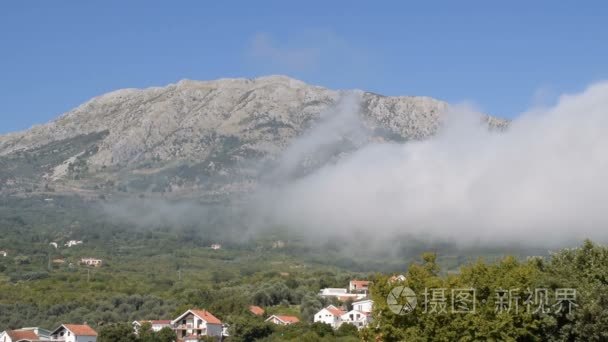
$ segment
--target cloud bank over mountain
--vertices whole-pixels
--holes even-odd
[[[608,83],[599,83],[578,94],[562,96],[554,107],[532,109],[516,118],[505,131],[490,131],[479,120],[480,114],[468,106],[451,106],[441,130],[431,139],[403,143],[371,142],[358,150],[305,176],[289,182],[266,187],[256,195],[257,210],[270,222],[304,228],[308,234],[317,235],[329,232],[344,236],[359,232],[389,237],[393,234],[404,234],[427,239],[468,244],[518,244],[538,246],[559,245],[586,238],[602,241],[608,240],[608,216],[605,212],[608,190]],[[357,127],[358,116],[351,106],[341,106],[334,118],[340,118],[318,126],[295,142],[285,156],[289,163],[298,158],[298,145],[310,150],[327,144],[327,135],[315,133],[326,131],[328,127]]]

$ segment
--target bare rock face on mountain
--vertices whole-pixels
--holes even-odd
[[[356,105],[352,109],[360,120],[370,139],[397,140],[423,139],[435,133],[447,108],[447,103],[425,97],[388,97],[357,91],[337,91],[310,85],[284,76],[272,76],[255,79],[224,79],[203,82],[186,80],[165,87],[142,89],[124,89],[96,97],[52,122],[26,131],[0,136],[0,191],[7,193],[42,192],[72,192],[95,195],[125,192],[173,195],[219,195],[249,190],[255,184],[263,165],[268,165],[298,137],[322,120],[333,115],[332,109],[345,97],[354,97]],[[499,119],[487,117],[491,126],[502,126],[507,123]]]

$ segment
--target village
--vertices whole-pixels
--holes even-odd
[[[373,302],[369,297],[369,288],[372,282],[365,280],[350,280],[348,288],[326,288],[321,290],[317,296],[338,302],[347,304],[326,306],[314,314],[313,322],[301,322],[299,317],[291,315],[275,314],[267,315],[264,308],[254,305],[248,306],[248,311],[254,316],[262,318],[266,322],[278,325],[317,323],[326,324],[337,330],[344,324],[350,324],[361,330],[372,322],[371,314],[373,307]],[[177,337],[176,342],[197,342],[204,337],[212,337],[219,341],[230,336],[228,323],[223,322],[212,313],[204,309],[192,308],[171,319],[140,320],[132,322],[133,331],[136,335],[144,324],[149,324],[152,331],[159,332],[164,329],[169,329],[174,332]],[[98,332],[85,322],[79,324],[65,323],[52,330],[36,327],[28,327],[12,330],[7,330],[0,333],[0,342],[28,342],[51,341],[78,342],[97,342]],[[91,266],[97,266],[97,263],[86,263]]]

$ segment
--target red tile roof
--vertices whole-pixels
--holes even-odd
[[[62,325],[68,330],[72,332],[74,335],[79,336],[97,336],[97,332],[87,325],[67,324]]]
[[[33,330],[8,330],[7,332],[8,336],[10,336],[13,341],[26,340],[38,340],[39,338]]]
[[[339,309],[332,305],[326,307],[326,311],[327,310],[335,316],[340,316],[347,312],[344,311]]]
[[[189,311],[191,312],[208,323],[211,324],[222,324],[222,322],[216,317],[209,312],[205,310],[204,310],[193,309]]]
[[[252,313],[258,316],[260,316],[264,315],[265,311],[264,309],[258,306],[250,306],[249,309]]]
[[[364,287],[368,286],[371,282],[372,281],[360,280],[352,280],[350,283],[356,287],[358,288],[360,287]]]
[[[298,318],[294,316],[280,315],[275,315],[275,317],[282,321],[286,323],[298,323],[299,321],[299,319]]]

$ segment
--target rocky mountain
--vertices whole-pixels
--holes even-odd
[[[94,98],[48,124],[37,126],[26,131],[0,136],[0,191],[6,194],[20,194],[47,192],[64,192],[95,196],[126,193],[172,196],[218,196],[250,190],[261,176],[293,141],[323,120],[328,120],[339,111],[335,109],[345,98],[354,99],[352,107],[341,110],[353,111],[362,124],[367,140],[397,140],[423,139],[434,134],[440,125],[447,107],[446,103],[427,97],[388,97],[361,91],[338,91],[310,85],[284,76],[270,76],[254,79],[223,79],[212,81],[183,81],[163,87],[143,89],[123,89]],[[356,148],[362,143],[353,139],[346,130],[339,139],[331,141],[331,155],[320,160],[313,154],[311,166],[318,165]],[[489,126],[498,127],[506,126],[506,121],[487,116]]]

